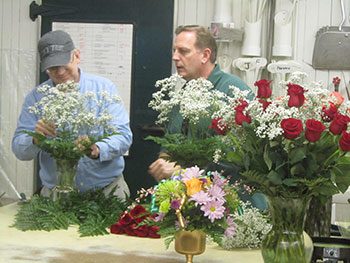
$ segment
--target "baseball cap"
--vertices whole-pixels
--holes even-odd
[[[40,55],[41,65],[41,70],[44,71],[50,67],[67,65],[70,61],[71,57],[71,51],[75,49],[74,44],[69,34],[64,31],[60,30],[54,30],[56,31],[51,31],[47,33],[42,36],[38,43],[38,50]]]

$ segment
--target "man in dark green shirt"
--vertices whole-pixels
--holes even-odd
[[[214,84],[214,88],[229,95],[232,95],[229,86],[235,86],[242,90],[249,90],[250,92],[247,98],[252,99],[254,95],[250,88],[238,77],[224,72],[223,72],[216,63],[217,51],[216,42],[209,31],[204,27],[193,25],[189,26],[179,26],[175,32],[176,37],[175,38],[172,58],[175,64],[177,72],[181,77],[187,81],[203,77]],[[149,172],[158,182],[162,179],[170,177],[179,167],[173,162],[170,162],[162,158],[159,158],[149,166]],[[170,130],[174,132],[181,130],[182,118],[178,114],[171,118]]]

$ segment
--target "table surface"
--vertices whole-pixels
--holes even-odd
[[[99,263],[118,262],[137,263],[178,263],[185,262],[185,256],[175,252],[173,242],[167,251],[163,239],[140,238],[114,234],[92,237],[80,237],[76,227],[71,227],[67,230],[57,230],[49,232],[45,231],[28,231],[24,232],[10,226],[14,223],[14,217],[18,208],[18,204],[15,203],[0,207],[0,263],[23,262],[76,263]],[[223,250],[215,244],[207,244],[205,253],[194,257],[193,263],[221,263],[230,262],[241,263],[258,263],[263,261],[260,250],[252,249],[236,249],[232,251]]]

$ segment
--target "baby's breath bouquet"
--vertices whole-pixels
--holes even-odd
[[[83,93],[79,91],[78,83],[71,81],[51,87],[45,84],[37,88],[43,97],[35,104],[29,108],[29,111],[35,114],[40,119],[54,128],[56,132],[55,136],[49,137],[34,131],[24,131],[35,139],[37,146],[48,153],[55,159],[57,168],[57,184],[53,190],[52,199],[58,199],[74,190],[75,186],[74,181],[78,161],[81,157],[90,155],[91,151],[91,147],[94,143],[114,134],[117,134],[117,130],[110,124],[114,117],[107,111],[110,104],[120,100],[120,98],[103,91],[98,94],[91,92]]]
[[[221,142],[209,128],[210,127],[212,114],[222,108],[227,101],[228,96],[224,93],[214,89],[213,84],[204,78],[194,79],[187,82],[176,74],[170,77],[157,81],[155,86],[161,89],[153,94],[153,97],[149,104],[151,108],[159,113],[156,123],[163,126],[165,130],[165,137],[158,137],[150,136],[146,139],[152,140],[161,145],[172,161],[178,162],[181,166],[186,167],[196,164],[202,167],[212,161],[216,150]]]
[[[232,218],[234,229],[234,234],[231,236],[224,236],[220,244],[224,249],[231,250],[237,248],[260,248],[262,241],[271,228],[271,224],[269,224],[269,219],[267,215],[262,213],[258,208],[252,207],[250,203],[241,201],[240,206],[243,212],[243,213],[236,212],[232,214]]]
[[[92,92],[80,93],[78,83],[70,81],[52,87],[46,84],[38,87],[38,91],[43,94],[41,100],[28,109],[45,122],[54,126],[56,130],[56,137],[47,137],[39,133],[29,131],[25,132],[37,139],[39,147],[50,154],[54,159],[63,159],[77,161],[84,155],[89,155],[91,145],[103,138],[117,133],[116,129],[108,123],[113,119],[107,110],[109,104],[120,99],[116,96],[111,96],[105,92],[98,94]]]

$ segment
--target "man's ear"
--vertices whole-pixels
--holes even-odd
[[[75,59],[79,65],[80,62],[80,50],[78,49],[77,48],[74,52]]]
[[[208,62],[209,60],[210,62],[211,51],[212,53],[211,49],[207,48],[205,48],[202,52],[203,56],[202,54],[202,64],[204,64]]]

